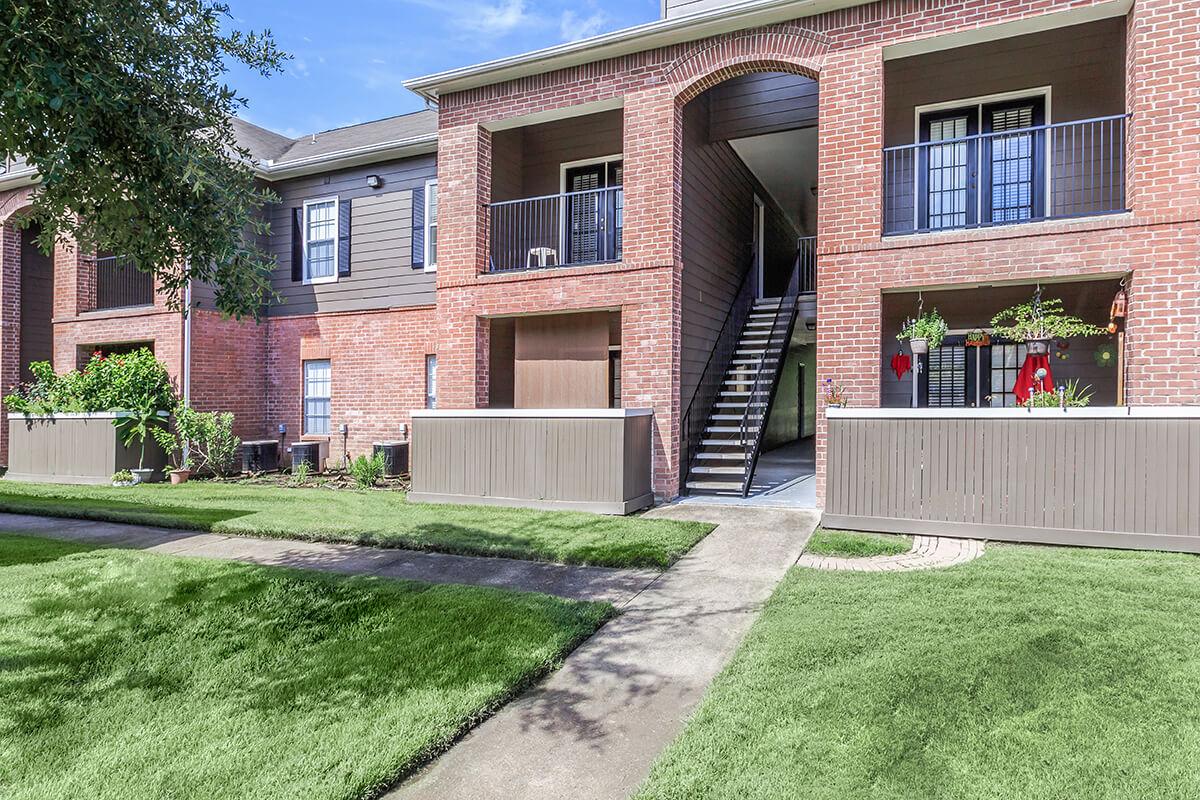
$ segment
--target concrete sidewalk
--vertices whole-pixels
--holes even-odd
[[[162,554],[236,561],[260,565],[289,567],[335,573],[484,586],[551,594],[571,599],[607,602],[621,608],[662,574],[655,570],[571,566],[501,558],[469,557],[354,545],[212,534],[127,524],[0,513],[0,531],[32,534],[111,547],[131,548]]]
[[[728,661],[778,582],[796,561],[819,518],[818,512],[724,506],[703,506],[688,503],[651,511],[650,516],[717,522],[720,526],[666,573],[624,606],[623,613],[571,654],[557,672],[478,727],[436,761],[386,796],[392,800],[419,798],[556,800],[592,798],[610,800],[628,797],[644,779],[657,755],[681,730],[714,677]]]

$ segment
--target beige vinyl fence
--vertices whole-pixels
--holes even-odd
[[[115,472],[138,468],[140,452],[137,448],[126,447],[121,441],[114,423],[118,413],[91,413],[44,416],[9,415],[9,460],[6,479],[59,483],[97,484],[108,483]],[[167,462],[166,456],[156,442],[151,439],[146,442],[145,466],[156,470],[159,478]]]
[[[554,509],[571,509],[613,514],[627,514],[653,504],[651,465],[653,413],[648,410],[608,409],[555,410],[483,410],[414,411],[411,454],[412,489],[407,497],[414,502],[478,503]]]
[[[1092,409],[918,409],[829,409],[828,414],[825,515],[823,525],[846,529],[986,538],[998,540],[1200,552],[1200,408],[1134,408]]]

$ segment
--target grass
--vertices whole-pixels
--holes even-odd
[[[992,546],[982,559],[946,570],[877,574],[794,569],[777,590],[733,661],[714,683],[688,727],[659,760],[637,798],[723,798],[857,800],[928,798],[935,800],[1025,800],[1035,798],[1106,800],[1181,800],[1200,797],[1200,558],[1182,555],[1006,546]]]
[[[805,548],[805,552],[818,555],[855,558],[860,557],[899,555],[910,551],[912,547],[912,538],[908,536],[856,532],[818,528],[811,536]]]
[[[372,795],[435,753],[554,664],[607,618],[611,607],[483,588],[324,576],[288,570],[112,550],[81,551],[77,546],[0,534],[0,701],[0,795],[7,800],[254,798],[357,798]]]
[[[667,568],[712,530],[711,524],[495,507],[409,504],[401,492],[296,489],[210,482],[191,482],[178,486],[162,484],[124,488],[0,482],[0,511],[135,523],[222,533],[346,542],[471,555],[494,556],[600,566]]]

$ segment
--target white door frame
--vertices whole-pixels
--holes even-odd
[[[756,193],[753,198],[754,206],[754,218],[753,222],[754,230],[754,261],[753,268],[755,272],[757,281],[756,292],[756,300],[765,298],[764,287],[764,261],[765,239],[765,203]]]

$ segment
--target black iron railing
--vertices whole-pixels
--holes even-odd
[[[893,147],[883,149],[883,234],[890,235],[1002,225],[1124,212],[1126,208],[1126,132],[1128,115],[1116,115]]]
[[[769,413],[778,387],[780,375],[788,352],[802,286],[802,261],[798,259],[793,269],[788,286],[776,312],[763,354],[756,364],[751,365],[753,372],[746,377],[751,386],[750,399],[739,425],[740,432],[739,439],[744,450],[744,466],[742,496],[746,496],[749,492],[764,436]]]
[[[811,237],[802,237],[798,241],[795,270],[798,277],[798,294],[808,294],[815,293],[817,289],[817,259],[816,236]]]
[[[758,293],[757,271],[748,262],[744,269],[744,276],[731,304],[691,398],[681,418],[680,444],[681,450],[679,463],[681,471],[681,484],[686,484],[694,456],[699,450],[708,421],[726,378],[726,374],[742,335],[742,331]]]
[[[96,258],[96,309],[102,310],[151,305],[154,303],[154,275],[139,269],[131,258],[120,256]]]
[[[623,245],[623,187],[608,188],[493,203],[489,205],[490,256],[489,271],[494,273],[617,262],[621,260]]]

